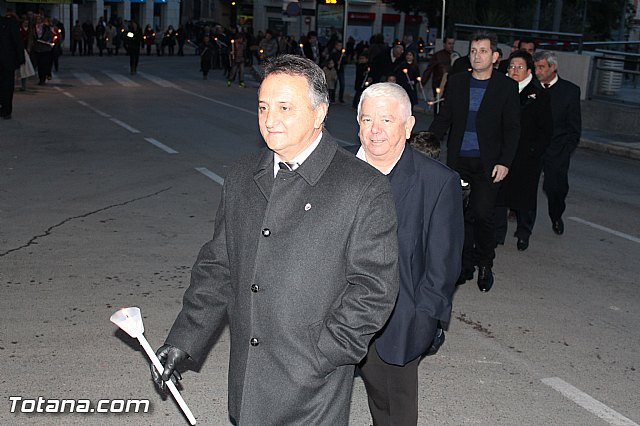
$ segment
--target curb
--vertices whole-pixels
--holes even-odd
[[[636,160],[640,160],[640,149],[634,147],[630,147],[622,146],[610,143],[603,143],[584,138],[581,138],[579,147],[590,150],[609,154],[617,156],[624,157]]]

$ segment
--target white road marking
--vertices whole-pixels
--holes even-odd
[[[66,96],[72,99],[76,99],[76,97],[70,93],[65,91],[61,92]]]
[[[145,138],[145,140],[159,148],[166,152],[170,154],[177,154],[178,152],[156,140],[152,138]]]
[[[150,81],[162,87],[167,88],[176,88],[177,86],[173,83],[169,82],[169,81],[156,76],[141,72],[138,72],[137,74]]]
[[[140,133],[140,131],[119,120],[115,118],[111,117],[110,120],[115,123],[124,128],[132,133]]]
[[[176,86],[176,89],[183,92],[215,103],[234,109],[251,114],[257,116],[257,111],[253,110],[250,110],[230,104],[207,97],[180,87]]]
[[[542,382],[559,392],[583,408],[599,417],[608,423],[615,426],[640,426],[636,423],[585,393],[561,379],[556,377],[542,379]]]
[[[593,223],[577,217],[570,217],[567,219],[577,222],[581,223],[614,235],[629,240],[633,242],[640,243],[640,238],[639,238],[623,233],[604,226]]]
[[[95,78],[90,75],[86,73],[85,73],[76,72],[72,73],[82,84],[87,85],[98,86],[102,86],[103,84]]]
[[[215,182],[221,185],[225,184],[224,183],[224,179],[211,171],[204,167],[197,167],[196,170],[209,178]]]
[[[103,71],[106,75],[121,85],[125,87],[140,87],[140,84],[139,84],[128,78],[120,74],[118,74],[106,71]]]

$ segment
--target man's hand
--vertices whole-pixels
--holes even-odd
[[[161,374],[157,371],[153,364],[150,365],[152,379],[159,388],[164,391],[166,390],[166,386],[165,382],[171,378],[176,384],[178,380],[183,380],[180,374],[176,369],[179,363],[180,363],[190,356],[187,353],[180,349],[166,344],[159,348],[156,354],[164,367],[163,373]]]
[[[494,178],[493,183],[497,183],[503,180],[507,175],[509,170],[508,167],[497,164],[497,165],[494,166],[491,177]]]

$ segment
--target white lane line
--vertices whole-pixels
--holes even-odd
[[[608,423],[615,426],[640,426],[638,424],[595,399],[566,382],[556,377],[542,379],[542,382],[559,392],[583,408],[599,417]]]
[[[112,117],[110,120],[115,123],[124,128],[132,133],[140,133],[140,131],[117,119]]]
[[[165,145],[158,141],[152,138],[145,138],[145,140],[159,148],[164,151],[170,154],[178,154],[178,152],[169,147],[170,146]]]
[[[61,92],[66,96],[72,99],[76,99],[76,97],[70,93],[65,91]]]
[[[180,91],[215,103],[234,109],[251,114],[257,116],[257,111],[247,109],[230,104],[207,97],[180,87],[176,86],[175,88]]]
[[[194,169],[196,170],[209,178],[215,182],[221,185],[225,184],[224,183],[224,179],[211,171],[204,167],[198,167]]]
[[[177,86],[173,83],[169,82],[169,81],[156,76],[141,72],[138,72],[137,74],[150,81],[162,87],[167,88],[176,88]]]
[[[111,115],[108,114],[90,105],[87,105],[87,107],[99,115],[105,118],[111,118]]]
[[[72,73],[81,83],[85,85],[96,86],[102,86],[103,84],[95,78],[92,76],[86,73],[85,73],[76,72]]]
[[[140,84],[139,84],[128,78],[122,75],[106,71],[102,72],[121,85],[125,87],[140,87]]]
[[[593,223],[577,217],[569,217],[568,219],[584,224],[603,231],[620,237],[640,244],[640,238],[639,238],[623,233],[604,226]]]

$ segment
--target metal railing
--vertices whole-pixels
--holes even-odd
[[[602,99],[635,106],[640,105],[640,54],[598,49],[595,51],[601,56],[593,56],[591,75],[589,82],[588,95],[589,99]]]

